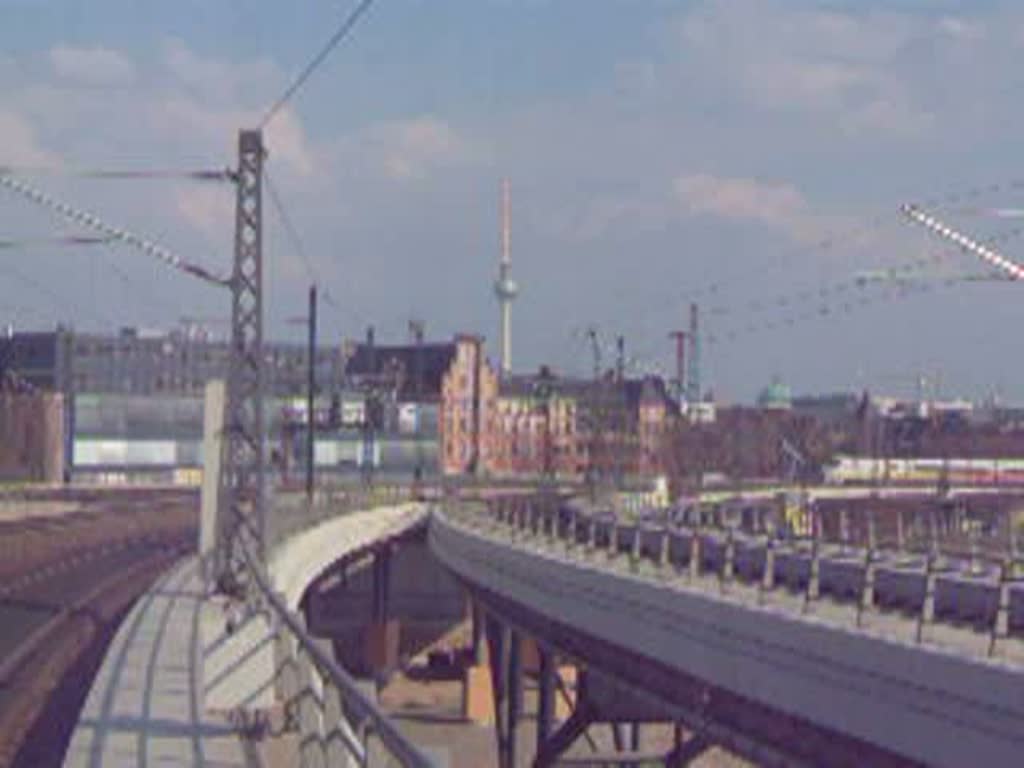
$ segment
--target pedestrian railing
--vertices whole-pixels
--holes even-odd
[[[303,615],[289,608],[283,595],[274,589],[263,561],[246,547],[241,548],[250,581],[246,599],[250,615],[262,615],[268,619],[274,643],[276,697],[283,705],[286,726],[298,735],[299,766],[313,768],[336,766],[400,766],[404,768],[425,768],[434,765],[428,756],[398,730],[397,726],[377,706],[366,690],[333,659],[333,653],[308,632]],[[269,549],[295,534],[326,520],[357,511],[401,503],[410,497],[407,488],[379,487],[342,488],[319,491],[311,504],[305,497],[279,497],[275,503]]]
[[[550,499],[496,500],[489,505],[458,503],[445,505],[446,515],[489,534],[504,537],[519,546],[579,559],[589,564],[662,580],[679,580],[758,607],[792,608],[801,615],[816,615],[827,597],[830,619],[839,615],[845,627],[868,630],[873,618],[881,619],[882,607],[894,606],[884,628],[880,623],[872,629],[900,628],[903,636],[919,644],[937,641],[932,628],[941,622],[949,626],[941,645],[966,651],[969,655],[1002,656],[1003,644],[1013,636],[1018,645],[1024,630],[1024,592],[1015,576],[1024,563],[1010,551],[998,557],[980,555],[975,547],[968,558],[958,551],[943,552],[936,542],[924,550],[882,548],[872,534],[865,546],[852,546],[844,525],[839,540],[825,540],[817,524],[809,537],[787,536],[768,524],[766,532],[753,534],[722,522],[651,524],[623,520],[623,515],[575,502],[563,503]],[[952,600],[960,600],[963,617],[944,623],[936,608],[940,579],[946,592],[945,610]],[[1014,661],[1021,662],[1023,645],[1013,652]]]

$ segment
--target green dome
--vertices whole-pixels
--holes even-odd
[[[791,407],[791,392],[789,387],[783,383],[776,377],[771,383],[762,390],[758,397],[758,405],[763,408],[788,409]]]

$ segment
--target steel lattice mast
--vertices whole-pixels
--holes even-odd
[[[264,465],[265,461],[262,301],[262,183],[264,152],[261,130],[242,130],[239,135],[239,153],[236,180],[236,222],[232,282],[232,329],[225,414],[225,456],[221,493],[216,570],[219,586],[227,592],[238,586],[236,575],[241,563],[240,545],[250,547],[250,553],[262,559],[264,553],[266,498]]]

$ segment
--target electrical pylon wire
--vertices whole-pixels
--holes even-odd
[[[230,286],[230,279],[216,274],[202,266],[188,261],[159,245],[126,230],[111,226],[93,214],[65,203],[7,174],[0,174],[0,185],[33,202],[48,208],[67,220],[101,233],[109,238],[126,244],[156,259],[177,270],[216,285]]]
[[[1024,279],[1024,267],[1012,260],[957,230],[912,204],[905,204],[900,206],[900,212],[911,221],[922,226],[943,238],[952,242],[966,252],[977,257],[994,266],[1007,275],[1010,279],[1017,280]]]

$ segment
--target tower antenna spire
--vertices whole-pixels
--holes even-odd
[[[494,291],[499,303],[500,315],[500,336],[501,374],[508,375],[511,371],[511,304],[518,294],[519,288],[511,276],[511,236],[510,183],[506,177],[501,183],[501,195],[500,214],[501,218],[500,243],[501,248],[498,277],[494,285]]]

